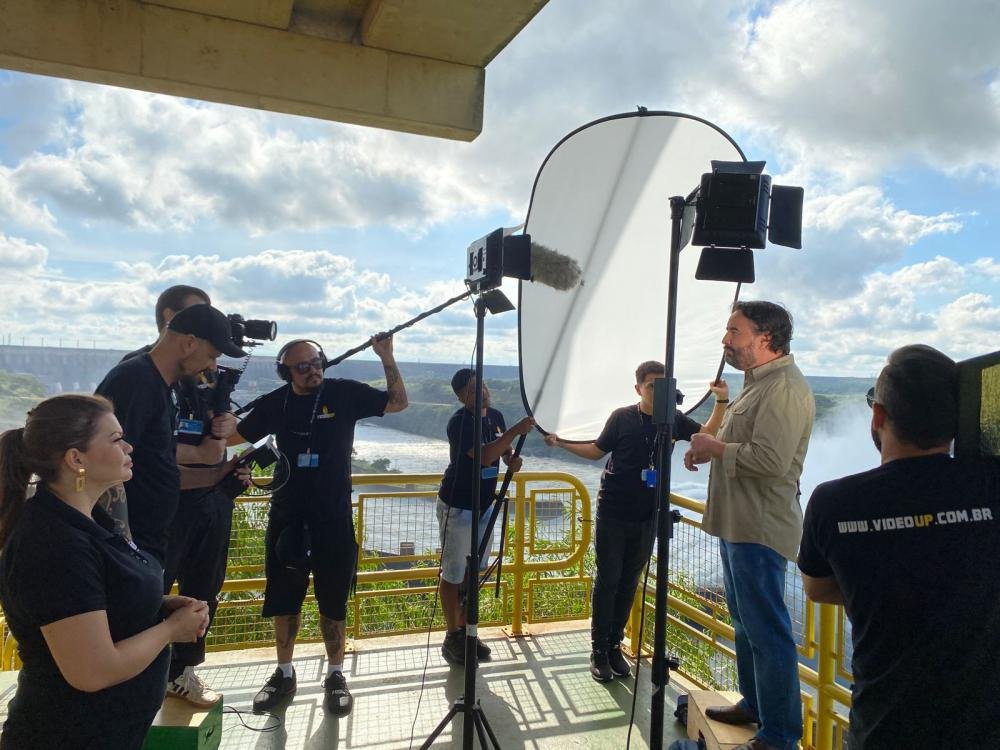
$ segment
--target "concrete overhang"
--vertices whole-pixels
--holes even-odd
[[[0,67],[16,70],[458,140],[473,140],[482,129],[485,67],[546,4],[547,0],[0,0]]]

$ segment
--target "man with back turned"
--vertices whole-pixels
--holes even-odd
[[[957,428],[957,365],[947,356],[929,346],[911,345],[893,351],[869,395],[872,436],[882,461],[878,468],[818,485],[807,506],[798,562],[807,596],[816,601],[844,605],[852,626],[854,676],[848,746],[854,750],[874,750],[1000,747],[1000,579],[991,565],[1000,558],[1000,457],[952,458],[948,453]]]

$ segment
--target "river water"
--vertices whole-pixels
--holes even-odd
[[[413,542],[417,552],[439,548],[438,530],[434,501],[420,498],[373,504],[365,509],[365,547],[392,553],[398,552],[402,543]],[[399,431],[368,422],[357,424],[354,444],[358,458],[367,461],[383,458],[389,459],[391,468],[407,474],[441,474],[448,465],[448,442]],[[563,472],[576,476],[588,490],[594,509],[604,461],[580,462],[551,458],[529,457],[524,458],[523,471]],[[706,494],[707,470],[694,475],[683,468],[682,451],[678,450],[672,463],[673,491],[703,501]],[[538,534],[558,542],[566,528],[566,520],[559,515],[538,522]]]

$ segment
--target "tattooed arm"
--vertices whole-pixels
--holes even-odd
[[[385,413],[400,412],[408,406],[408,400],[403,380],[398,368],[394,359],[392,336],[387,336],[383,338],[373,337],[372,342],[373,350],[382,362],[386,380],[386,389],[389,395],[389,399],[385,409]]]
[[[103,493],[96,503],[105,510],[113,519],[116,532],[131,540],[132,536],[130,531],[128,519],[127,496],[122,483],[113,486]]]

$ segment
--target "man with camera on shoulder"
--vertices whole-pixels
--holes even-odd
[[[210,623],[214,616],[225,575],[231,528],[233,497],[218,489],[217,484],[233,471],[231,463],[226,461],[226,442],[236,429],[236,418],[229,412],[215,414],[205,410],[205,400],[214,382],[216,370],[211,366],[199,372],[183,374],[170,385],[170,393],[178,416],[174,457],[180,486],[174,511],[162,539],[165,594],[177,583],[183,595],[208,602]],[[232,332],[222,313],[211,314],[209,295],[197,287],[176,284],[160,294],[155,307],[155,319],[160,336],[157,342],[125,355],[122,364],[148,355],[167,338],[176,315],[195,306],[231,338]],[[205,659],[205,639],[205,634],[194,642],[172,645],[167,693],[200,707],[213,706],[220,698],[192,670]],[[129,488],[128,501],[133,523],[143,527],[142,511]],[[227,354],[235,356],[239,348],[234,346]]]

